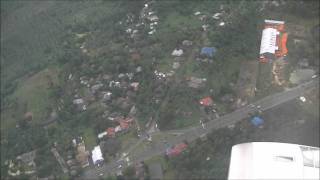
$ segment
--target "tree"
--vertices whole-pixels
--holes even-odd
[[[126,179],[136,179],[135,174],[135,167],[134,166],[130,166],[128,167],[125,169],[124,169],[123,173],[123,177]]]
[[[114,138],[110,138],[106,141],[102,141],[100,145],[101,145],[101,149],[103,152],[104,155],[105,153],[112,156],[116,156],[114,155],[119,151],[121,147],[121,143],[118,139]]]

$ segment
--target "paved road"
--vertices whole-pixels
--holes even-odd
[[[228,114],[216,119],[214,119],[206,123],[205,124],[205,129],[201,126],[197,126],[180,130],[170,131],[166,133],[182,133],[172,138],[168,139],[166,144],[162,142],[155,143],[151,145],[142,152],[138,154],[128,155],[132,163],[142,161],[150,158],[154,156],[163,154],[168,145],[174,145],[183,141],[186,140],[190,142],[209,133],[214,129],[223,128],[236,123],[245,118],[249,116],[249,113],[254,113],[257,109],[254,107],[248,105]],[[316,78],[312,80],[295,87],[282,92],[271,95],[257,101],[252,105],[260,106],[260,110],[264,111],[278,105],[298,97],[304,93],[307,90],[318,85],[319,78]],[[110,173],[112,174],[117,172],[117,168],[120,164],[124,167],[126,166],[124,160],[119,162],[113,162],[109,163],[98,169],[91,168],[84,172],[83,179],[93,179],[97,178],[100,173]]]

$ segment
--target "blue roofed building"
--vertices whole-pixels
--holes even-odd
[[[203,47],[201,50],[200,56],[201,55],[202,56],[213,57],[214,53],[216,52],[216,48],[214,47]]]

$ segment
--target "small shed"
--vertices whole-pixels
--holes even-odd
[[[256,116],[251,119],[251,123],[255,126],[258,127],[262,125],[263,125],[264,121],[263,119],[257,116]]]
[[[214,53],[216,52],[216,48],[212,47],[203,47],[201,50],[201,51],[200,55],[209,57],[213,57]]]

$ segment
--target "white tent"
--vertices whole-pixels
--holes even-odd
[[[104,160],[103,156],[102,158],[102,153],[100,147],[101,146],[95,146],[93,150],[92,151],[92,160],[95,165]]]
[[[276,29],[272,28],[267,28],[263,30],[262,35],[260,51],[260,54],[269,53],[270,53],[274,54],[275,52],[278,48],[276,45],[276,37],[279,33]]]

